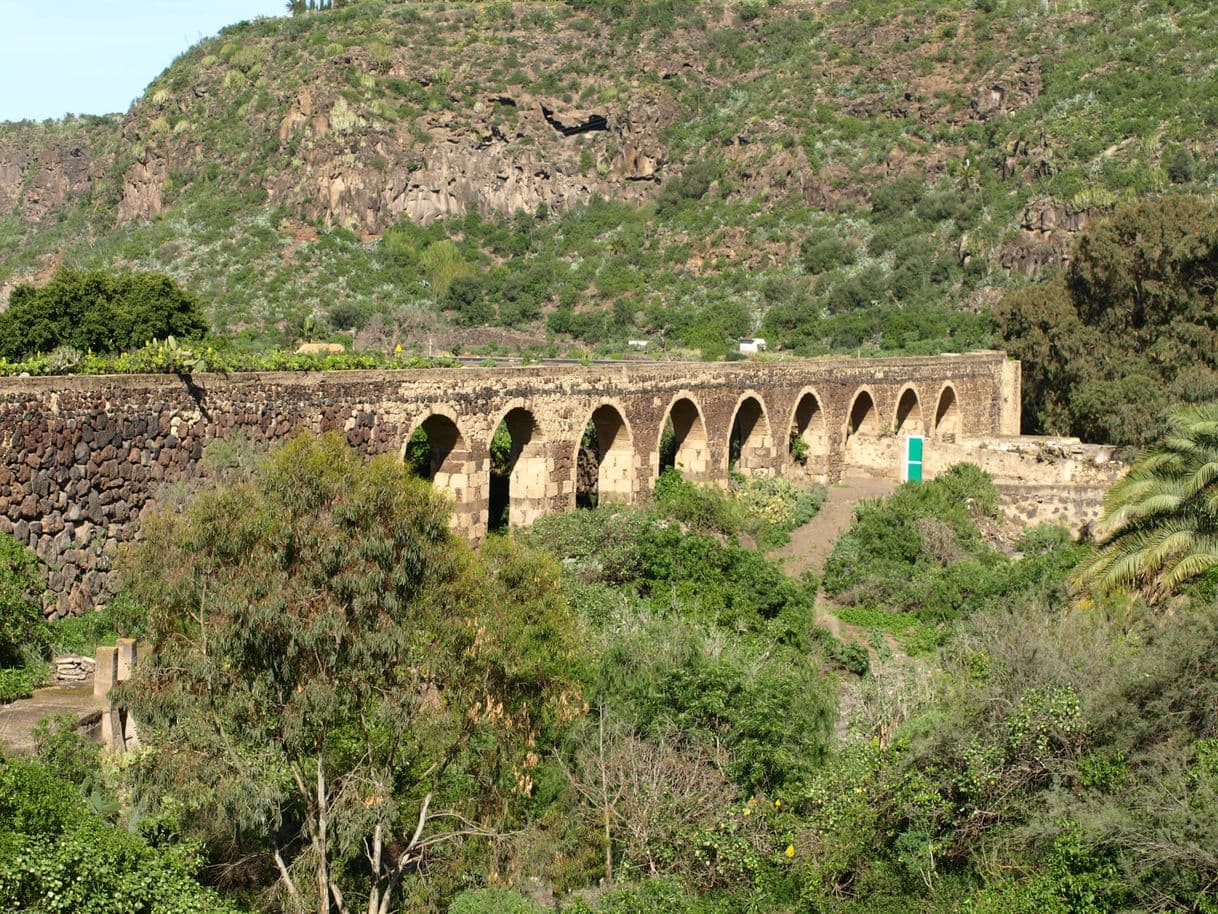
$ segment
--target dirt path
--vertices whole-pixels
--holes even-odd
[[[792,532],[790,542],[772,555],[782,563],[789,574],[796,577],[808,569],[818,574],[837,540],[852,523],[854,506],[863,500],[883,497],[891,493],[897,486],[895,481],[869,478],[852,478],[830,488],[826,500],[817,514],[810,522]]]
[[[811,521],[792,532],[789,543],[773,553],[772,557],[781,562],[788,574],[796,577],[809,570],[819,575],[824,562],[838,539],[849,527],[853,519],[853,509],[860,501],[886,496],[896,488],[897,483],[887,480],[868,478],[850,478],[830,488],[826,500],[817,514]],[[843,627],[839,619],[829,611],[824,602],[824,596],[818,592],[815,613],[815,622],[840,639],[843,635]]]
[[[860,477],[847,479],[829,489],[826,500],[815,517],[805,525],[792,532],[790,542],[772,554],[793,577],[809,570],[818,575],[836,542],[852,523],[855,506],[861,501],[887,496],[898,486],[894,481]],[[868,646],[867,632],[843,624],[830,609],[825,595],[818,590],[815,607],[815,622],[839,639]],[[862,687],[851,677],[844,677],[838,699],[838,718],[835,729],[838,739],[846,739],[853,718],[862,704]],[[895,658],[883,661],[870,646],[867,651],[872,655],[872,672],[879,673],[893,663]]]

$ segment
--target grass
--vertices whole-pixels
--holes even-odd
[[[883,641],[875,636],[890,636],[908,655],[932,654],[944,641],[948,635],[948,629],[942,624],[931,625],[912,614],[890,612],[880,609],[861,606],[832,607],[833,614],[843,622],[868,631],[874,641]]]

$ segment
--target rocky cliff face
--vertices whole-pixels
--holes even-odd
[[[392,61],[376,60],[363,48],[345,49],[302,74],[304,82],[274,99],[268,91],[256,108],[241,112],[246,150],[260,159],[252,170],[271,204],[291,207],[303,218],[377,234],[405,217],[421,223],[474,211],[486,215],[536,211],[540,205],[557,211],[599,195],[639,203],[653,193],[670,162],[662,134],[679,114],[674,97],[654,89],[604,103],[571,101],[569,95],[479,78],[458,87],[437,62],[421,61],[411,46],[392,50]],[[192,173],[216,152],[200,142],[203,126],[225,116],[220,107],[231,103],[233,70],[217,61],[203,67],[203,78],[184,91],[157,90],[140,100],[123,123],[123,145],[137,152],[121,177],[119,219],[150,219],[164,211],[170,175]],[[403,119],[378,89],[387,84],[400,94],[426,96],[430,104],[415,117]],[[342,88],[354,82],[363,94]]]
[[[667,160],[659,134],[673,117],[673,105],[667,99],[643,98],[626,107],[554,112],[544,99],[530,93],[491,94],[477,101],[469,113],[444,112],[424,118],[425,139],[417,141],[402,130],[360,116],[340,96],[322,99],[308,86],[295,97],[277,131],[282,143],[296,145],[299,167],[275,175],[268,188],[272,199],[298,206],[306,217],[376,234],[403,218],[426,224],[440,218],[476,211],[485,216],[536,210],[541,205],[557,211],[588,200],[594,195],[639,202],[649,195]]]
[[[0,213],[13,214],[24,224],[37,225],[45,221],[48,215],[67,206],[88,193],[103,179],[110,162],[110,153],[105,140],[116,132],[117,122],[105,119],[73,120],[57,122],[51,127],[31,124],[11,125],[10,129],[0,132]]]

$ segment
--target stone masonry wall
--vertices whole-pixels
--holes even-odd
[[[207,442],[241,432],[270,443],[301,429],[341,431],[352,445],[365,451],[402,454],[412,431],[423,425],[432,441],[434,481],[454,498],[454,527],[476,541],[487,529],[491,435],[505,417],[517,442],[510,511],[512,523],[527,523],[540,514],[574,506],[580,438],[593,413],[605,452],[600,468],[603,499],[633,501],[649,494],[660,469],[659,442],[670,411],[683,436],[677,462],[689,475],[725,484],[733,424],[741,424],[741,471],[833,481],[850,472],[892,472],[884,441],[911,427],[953,441],[999,434],[1018,424],[1018,373],[1000,352],[882,360],[829,359],[779,362],[623,364],[559,367],[218,375],[21,378],[0,379],[0,529],[34,548],[52,569],[53,614],[78,613],[106,594],[107,578],[118,544],[130,538],[161,487],[194,477]],[[796,465],[787,447],[792,432],[804,438],[811,448],[806,465]]]

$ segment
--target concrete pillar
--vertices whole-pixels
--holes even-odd
[[[118,680],[118,649],[114,647],[98,647],[96,654],[96,666],[94,674],[94,696],[99,697],[106,697]],[[103,720],[103,731],[106,725]]]
[[[131,678],[136,659],[136,644],[134,639],[121,638],[116,641],[117,660],[116,679],[121,682]]]

